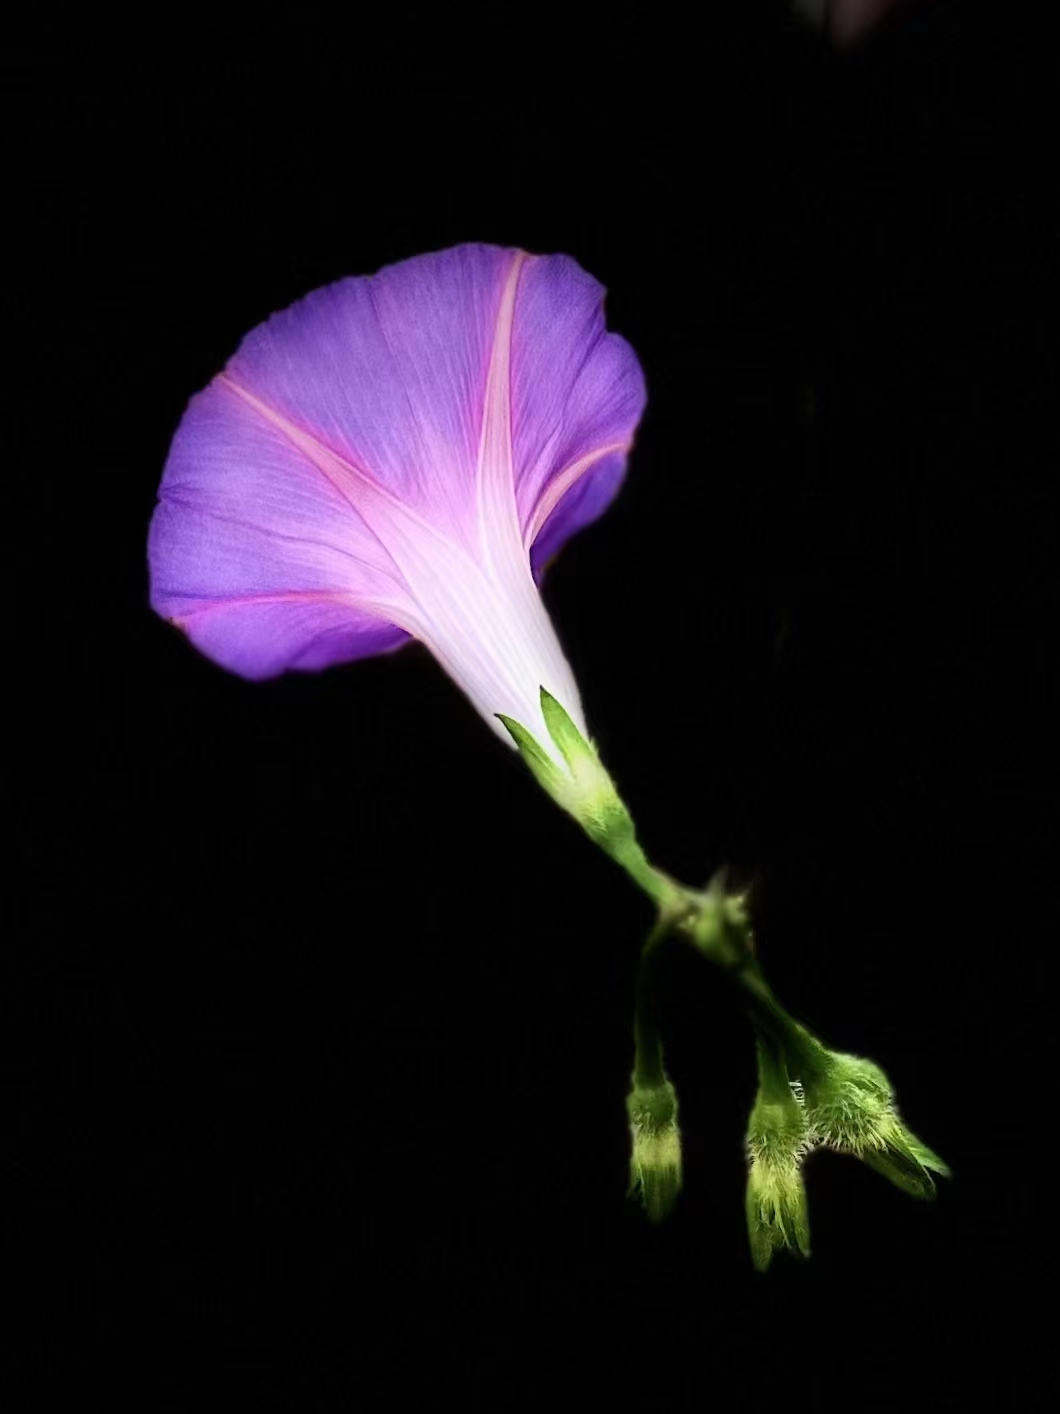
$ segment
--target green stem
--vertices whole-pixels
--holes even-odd
[[[790,1102],[791,1094],[787,1069],[783,1050],[776,1045],[773,1038],[752,1014],[752,1022],[755,1032],[757,1064],[760,1088],[765,1099],[772,1103]]]
[[[748,928],[730,917],[719,918],[717,884],[703,895],[680,885],[652,866],[633,838],[622,855],[616,852],[614,856],[660,909],[659,921],[644,950],[641,961],[635,1027],[638,1058],[643,1051],[645,1073],[662,1076],[661,1048],[654,1028],[649,977],[651,953],[668,931],[674,928],[694,936],[697,922],[708,908],[714,910],[708,934],[700,935],[701,950],[720,968],[730,974],[746,993],[754,1026],[776,1056],[787,1056],[805,1077],[816,1072],[825,1053],[821,1045],[792,1018],[773,993],[752,950]],[[704,944],[704,936],[713,938],[709,945]]]
[[[795,1021],[777,1000],[756,962],[751,958],[749,965],[737,970],[737,978],[749,995],[751,1017],[760,1041],[767,1044],[772,1055],[781,1058],[791,1074],[791,1078],[801,1078],[804,1082],[820,1074],[826,1063],[827,1051],[805,1028]]]
[[[665,1080],[652,985],[653,954],[664,936],[674,930],[686,933],[719,968],[730,973],[746,992],[755,1025],[777,1053],[798,1061],[800,1070],[808,1075],[818,1068],[825,1051],[782,1007],[766,980],[752,950],[750,932],[740,911],[724,908],[721,882],[716,880],[704,894],[682,885],[652,864],[637,840],[632,820],[623,806],[626,828],[590,832],[596,843],[618,864],[659,909],[658,921],[643,950],[638,974],[634,1024],[636,1085],[661,1085]]]
[[[642,949],[637,974],[634,1013],[634,1060],[633,1081],[635,1088],[652,1089],[662,1086],[666,1080],[662,1046],[659,1033],[656,979],[658,946],[669,931],[669,926],[664,916],[660,918]]]
[[[634,835],[613,843],[607,851],[637,885],[656,905],[661,911],[672,912],[686,893],[670,878],[651,864]]]

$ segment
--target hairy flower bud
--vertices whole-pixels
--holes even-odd
[[[782,1056],[760,1035],[757,1048],[760,1086],[747,1129],[746,1146],[749,1168],[746,1196],[746,1214],[753,1261],[757,1271],[767,1270],[775,1250],[786,1248],[797,1255],[810,1256],[808,1209],[801,1167],[813,1145],[799,1087],[790,1083]]]
[[[897,1110],[892,1085],[881,1068],[869,1060],[840,1053],[826,1052],[818,1075],[806,1083],[806,1112],[814,1142],[860,1158],[908,1193],[924,1199],[935,1196],[933,1173],[949,1177],[950,1168],[906,1127]]]
[[[626,1100],[632,1140],[630,1175],[630,1195],[638,1194],[650,1220],[659,1221],[671,1211],[682,1185],[681,1143],[678,1122],[676,1092],[671,1082],[667,1079],[657,1086],[635,1086]]]

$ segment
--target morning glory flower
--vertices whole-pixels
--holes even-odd
[[[504,741],[512,744],[508,722],[522,725],[566,782],[572,771],[544,716],[542,688],[590,749],[579,691],[537,589],[544,565],[571,536],[601,514],[617,492],[646,395],[641,370],[630,345],[604,327],[602,287],[567,255],[540,256],[486,245],[463,245],[320,288],[250,331],[222,372],[190,402],[170,448],[149,536],[152,605],[210,659],[249,679],[266,679],[288,670],[313,670],[396,649],[413,637],[423,642]]]
[[[811,1150],[825,1146],[855,1154],[913,1193],[927,1196],[945,1165],[900,1121],[889,1082],[873,1063],[830,1052],[783,1011],[755,957],[746,896],[728,891],[720,874],[703,891],[682,885],[646,859],[630,816],[589,737],[577,685],[538,592],[544,566],[570,537],[601,514],[618,490],[645,399],[642,371],[628,343],[605,329],[602,287],[569,257],[465,244],[320,288],[251,331],[213,382],[191,400],[171,445],[148,538],[152,605],[207,657],[250,680],[330,666],[397,649],[412,638],[423,642],[504,742],[517,748],[537,780],[658,906],[657,922],[642,951],[634,1013],[634,1064],[627,1104],[631,1142],[630,1186],[653,1221],[669,1214],[683,1185],[677,1094],[665,1070],[654,969],[660,943],[679,935],[741,983],[758,1030],[760,1088],[747,1133],[747,1218],[754,1262],[762,1270],[781,1247],[809,1254],[809,1225],[801,1165]]]

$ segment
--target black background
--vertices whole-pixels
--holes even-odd
[[[5,58],[8,221],[19,249],[7,271],[10,344],[28,381],[13,403],[9,732],[16,837],[6,950],[2,1224],[16,1320],[5,1325],[11,1409],[50,1408],[53,1383],[142,1411],[398,1408],[411,1399],[503,1409],[540,1401],[613,1407],[654,1394],[663,1408],[995,1402],[1039,1393],[1046,1353],[1038,1290],[1052,1259],[1050,1027],[1042,974],[1055,939],[1043,905],[1056,856],[1048,778],[1055,538],[1047,501],[1056,467],[1055,254],[1044,131],[1054,79],[1031,6],[912,6],[862,47],[837,54],[778,7],[688,19],[657,6],[580,13],[412,10],[335,24],[304,12],[233,34],[192,18],[154,34],[51,34]],[[851,1160],[818,1154],[808,1167],[815,1256],[754,1276],[744,1234],[742,1135],[754,1088],[752,1045],[739,1005],[705,963],[674,955],[665,974],[668,1058],[682,1101],[687,1186],[672,1220],[653,1230],[625,1198],[631,986],[649,907],[548,802],[421,649],[321,674],[248,685],[206,663],[146,607],[145,535],[167,446],[189,396],[218,370],[248,328],[318,284],[469,239],[571,253],[608,286],[608,319],[639,351],[651,399],[621,498],[550,570],[544,594],[581,685],[594,732],[656,861],[697,884],[726,862],[754,883],[761,954],[780,995],[836,1047],[874,1056],[893,1076],[907,1119],[955,1168],[935,1205],[918,1205]]]

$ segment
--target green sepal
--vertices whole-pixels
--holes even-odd
[[[594,747],[584,737],[559,701],[542,687],[540,691],[542,714],[550,737],[567,768],[563,769],[524,725],[504,714],[496,714],[512,737],[536,779],[560,806],[574,817],[595,840],[606,847],[633,836],[632,821]]]
[[[594,745],[583,736],[561,703],[542,686],[540,693],[541,710],[549,735],[562,760],[562,767],[524,725],[504,714],[497,714],[538,782],[554,801],[577,821],[593,841],[628,872],[635,882],[660,906],[671,905],[678,892],[672,882],[650,865],[636,839],[633,821]]]
[[[782,1203],[775,1194],[764,1196],[748,1181],[745,1199],[745,1214],[753,1266],[757,1272],[767,1272],[775,1252],[784,1250],[797,1259],[806,1260],[811,1256],[809,1216],[805,1189],[800,1175],[796,1173]]]
[[[542,686],[540,693],[542,713],[551,738],[568,766],[574,788],[568,792],[575,806],[574,814],[591,838],[613,855],[621,852],[633,841],[635,833],[632,819],[603,764],[594,745],[584,738],[562,704]]]
[[[582,735],[562,704],[542,686],[539,691],[543,717],[552,739],[573,773],[580,758],[587,754],[595,757],[595,751]]]
[[[496,713],[498,718],[512,737],[524,760],[534,776],[545,791],[555,799],[561,783],[561,777],[558,767],[542,748],[532,734],[518,721],[502,713]]]
[[[859,1154],[866,1164],[913,1197],[930,1200],[936,1196],[936,1186],[932,1177],[932,1172],[949,1179],[953,1173],[942,1159],[907,1130],[896,1113],[892,1113],[892,1127],[886,1138],[886,1149],[865,1149]]]

